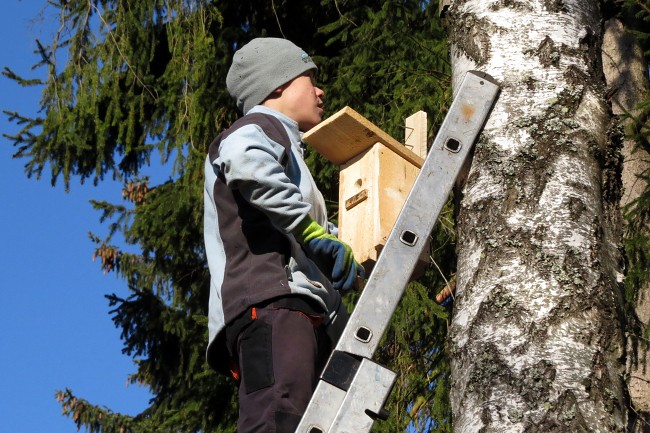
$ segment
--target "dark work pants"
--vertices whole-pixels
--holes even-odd
[[[256,319],[239,334],[237,341],[240,375],[238,433],[294,433],[302,415],[309,402],[324,363],[329,355],[329,347],[326,336],[320,327],[315,327],[313,321],[304,313],[283,308],[266,307],[255,310]]]

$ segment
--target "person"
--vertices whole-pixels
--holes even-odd
[[[231,373],[238,382],[239,417],[237,432],[294,433],[315,388],[319,373],[331,351],[336,332],[347,319],[340,292],[353,289],[364,270],[356,261],[350,247],[336,238],[337,229],[328,219],[324,200],[303,159],[300,135],[322,120],[324,91],[314,84],[316,66],[310,56],[290,41],[277,38],[256,38],[236,51],[226,81],[229,92],[244,115],[211,144],[205,167],[204,216],[205,245],[210,274],[208,362],[219,371]]]

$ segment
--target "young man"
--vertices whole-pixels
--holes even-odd
[[[205,167],[205,245],[211,275],[208,362],[221,371],[230,371],[239,382],[239,413],[238,432],[293,433],[308,403],[331,347],[327,330],[344,320],[339,291],[352,289],[363,272],[348,246],[337,239],[335,227],[327,221],[325,203],[303,159],[300,134],[318,124],[322,118],[324,92],[312,83],[316,66],[306,52],[285,39],[259,38],[251,41],[236,52],[227,77],[228,90],[245,116],[224,132],[211,144]]]

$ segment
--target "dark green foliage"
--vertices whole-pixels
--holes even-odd
[[[318,79],[325,90],[328,116],[348,104],[397,138],[402,140],[404,118],[421,109],[430,114],[430,130],[441,123],[450,94],[447,52],[435,1],[287,0],[270,1],[57,0],[48,2],[61,13],[61,30],[47,45],[37,41],[38,65],[45,79],[23,79],[6,67],[3,75],[21,85],[42,87],[41,113],[35,119],[5,112],[23,128],[11,138],[16,146],[16,157],[25,160],[27,176],[49,174],[52,182],[62,179],[68,189],[74,180],[100,182],[106,175],[124,181],[123,203],[92,202],[110,229],[108,238],[90,237],[98,244],[95,253],[104,272],[116,272],[129,288],[129,297],[107,296],[115,324],[121,331],[124,352],[134,359],[136,370],[128,380],[149,387],[153,396],[149,409],[135,416],[124,416],[76,397],[71,390],[60,391],[56,396],[77,427],[93,432],[235,432],[236,391],[232,381],[209,370],[204,360],[207,331],[208,272],[202,238],[203,162],[208,144],[218,132],[239,116],[225,88],[225,78],[234,50],[255,36],[287,37],[311,53],[320,67]],[[420,281],[411,284],[379,352],[379,360],[402,373],[390,402],[391,419],[376,425],[376,431],[403,431],[410,422],[419,431],[450,431],[448,363],[445,356],[446,310],[431,301],[445,280],[433,266]],[[452,223],[446,221],[434,234],[433,255],[447,279],[454,271]],[[336,168],[309,150],[307,160],[332,207],[338,199]],[[174,164],[167,183],[151,186],[143,171],[149,164],[171,158]],[[125,240],[118,246],[115,235]]]
[[[404,117],[423,109],[431,116],[431,125],[440,125],[445,113],[450,93],[449,66],[444,32],[437,14],[437,2],[360,1],[356,7],[353,0],[339,4],[345,12],[338,20],[324,27],[322,31],[329,35],[328,46],[340,45],[340,54],[326,62],[326,66],[320,77],[327,85],[326,99],[329,106],[337,110],[348,104],[395,137],[404,137]]]
[[[650,58],[650,34],[647,29],[650,27],[650,2],[647,0],[624,0],[623,5],[624,14],[628,16],[627,22],[629,31],[635,35],[637,39],[642,45],[646,59]]]

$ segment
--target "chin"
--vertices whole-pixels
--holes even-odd
[[[305,132],[311,129],[320,123],[322,119],[319,117],[318,119],[314,119],[307,121],[301,122],[299,126],[301,131]]]

